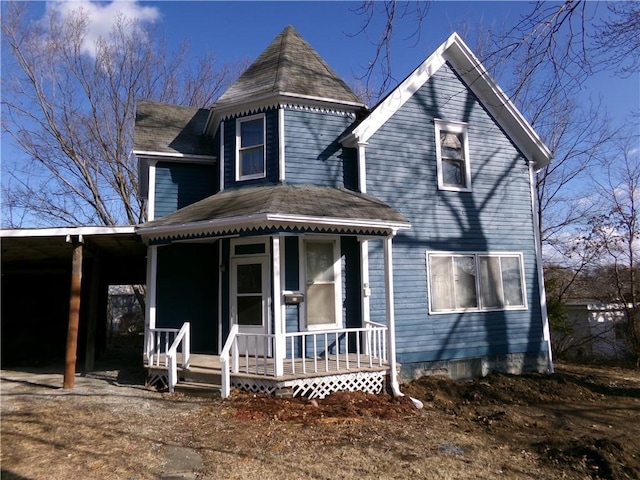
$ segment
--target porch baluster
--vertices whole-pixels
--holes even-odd
[[[348,348],[349,341],[348,343],[349,337],[349,332],[346,332],[345,337],[345,353],[346,365],[346,369],[349,370],[349,346]]]
[[[295,337],[291,335],[290,340],[291,361],[291,370],[292,374],[295,374]]]
[[[264,375],[268,375],[268,357],[267,353],[269,352],[269,337],[264,336],[266,337],[263,337],[263,346],[264,350],[263,351],[265,352],[263,356],[263,367]],[[273,356],[275,360],[275,357],[276,359],[275,351]]]
[[[325,367],[325,372],[329,372],[329,368],[328,341],[328,335],[326,332],[324,335],[324,347]]]

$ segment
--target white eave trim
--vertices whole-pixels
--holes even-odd
[[[0,237],[9,238],[48,237],[76,235],[80,235],[84,236],[97,235],[128,234],[132,234],[136,233],[135,226],[120,226],[108,227],[95,226],[93,227],[65,227],[43,228],[19,229],[4,229],[0,230]]]
[[[140,158],[152,160],[164,159],[168,161],[177,160],[185,160],[194,163],[208,163],[217,162],[217,156],[213,155],[206,155],[184,154],[176,152],[158,152],[154,151],[132,150],[133,154]]]
[[[261,108],[276,107],[283,105],[302,105],[336,111],[343,111],[347,113],[353,114],[359,110],[367,108],[366,104],[362,103],[345,101],[340,101],[328,98],[296,94],[287,92],[277,92],[249,98],[246,102],[232,103],[218,107],[214,106],[211,111],[205,127],[203,133],[208,134],[213,134],[216,130],[221,120],[232,116],[248,114]]]
[[[214,220],[196,222],[179,225],[171,225],[152,227],[138,227],[137,232],[145,240],[154,240],[207,233],[223,230],[266,227],[281,225],[311,227],[323,227],[348,229],[379,230],[395,234],[398,230],[411,228],[410,223],[400,222],[391,222],[379,220],[374,220],[320,217],[279,214],[257,214]]]
[[[457,33],[453,33],[449,38],[373,110],[370,115],[349,134],[340,140],[345,146],[354,147],[360,142],[367,142],[375,132],[384,125],[429,78],[448,61],[482,103],[529,160],[533,162],[536,169],[542,168],[551,161],[552,153],[508,97],[489,75],[487,71]]]

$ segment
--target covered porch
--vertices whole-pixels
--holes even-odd
[[[217,305],[208,318],[217,325],[219,343],[215,352],[219,362],[221,395],[228,396],[232,387],[268,394],[290,389],[291,394],[322,398],[333,391],[345,389],[381,392],[388,377],[392,391],[398,389],[395,348],[392,240],[398,230],[411,227],[406,219],[382,202],[367,195],[338,188],[307,186],[277,185],[268,187],[251,187],[222,192],[167,216],[139,227],[139,232],[149,246],[147,315],[144,356],[146,364],[172,390],[181,378],[193,371],[192,338],[202,341],[201,335],[189,321],[171,325],[156,321],[161,314],[156,289],[158,274],[158,251],[167,245],[196,246],[214,249],[217,265],[206,270],[216,277]],[[368,262],[369,242],[381,242],[384,255],[384,273],[375,279],[385,300],[385,324],[370,322],[369,299],[371,293]],[[211,281],[206,287],[194,286],[203,295],[211,294]],[[190,270],[184,270],[181,279],[189,277]]]

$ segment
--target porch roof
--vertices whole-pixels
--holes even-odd
[[[225,190],[166,216],[138,226],[137,231],[146,242],[159,243],[167,241],[229,235],[280,231],[291,232],[342,233],[362,235],[386,235],[411,227],[409,222],[403,215],[373,196],[341,188],[306,185],[279,185],[248,187]]]

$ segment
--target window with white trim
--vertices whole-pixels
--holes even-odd
[[[342,322],[341,317],[341,264],[338,250],[339,246],[336,240],[310,239],[304,242],[304,247],[305,262],[304,262],[306,285],[305,303],[306,313],[306,324],[308,329],[335,327],[340,327]]]
[[[427,257],[430,300],[430,313],[465,311],[475,311],[521,309],[526,309],[522,254],[502,253],[498,254],[486,253],[428,253]]]
[[[266,177],[265,139],[265,116],[262,114],[236,119],[236,180],[246,180]]]
[[[438,182],[438,186],[441,190],[464,191],[471,191],[471,179],[469,159],[469,153],[467,133],[467,124],[460,122],[448,122],[434,118]]]

